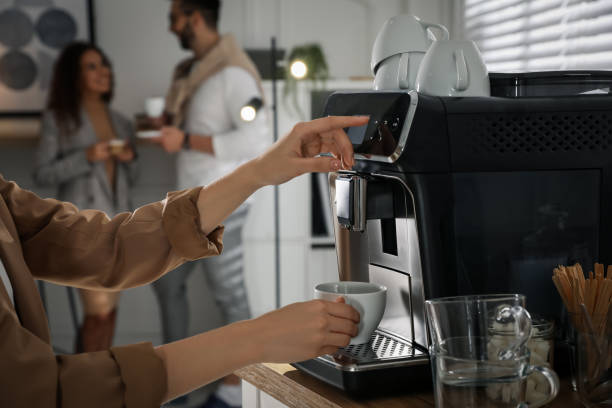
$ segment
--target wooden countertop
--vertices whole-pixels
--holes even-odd
[[[235,372],[238,376],[279,401],[290,408],[372,408],[376,407],[395,408],[404,407],[419,408],[430,408],[435,406],[433,396],[431,392],[363,400],[354,400],[341,391],[315,378],[296,369],[288,364],[277,364],[265,363],[246,367]],[[547,407],[556,408],[581,407],[575,392],[571,392],[567,381],[562,381],[560,395]]]

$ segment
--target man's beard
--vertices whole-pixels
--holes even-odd
[[[178,35],[181,48],[185,50],[190,50],[193,38],[194,38],[193,31],[190,24],[188,22],[183,29]]]

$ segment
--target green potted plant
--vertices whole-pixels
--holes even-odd
[[[302,120],[306,119],[298,101],[297,92],[298,82],[305,81],[310,85],[310,90],[324,86],[325,82],[329,77],[329,71],[325,56],[321,47],[319,44],[314,43],[294,47],[289,54],[287,60],[287,67],[285,77],[284,98],[286,103],[289,99],[292,107]]]

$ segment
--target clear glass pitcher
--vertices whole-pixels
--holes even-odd
[[[525,307],[525,296],[516,294],[501,295],[464,296],[426,300],[427,317],[431,340],[430,351],[435,392],[436,407],[528,407],[525,396],[528,376],[533,373],[543,376],[550,385],[550,392],[545,404],[556,397],[559,387],[558,377],[549,367],[529,365],[530,351],[526,346],[531,334],[531,318]],[[501,330],[511,333],[502,339],[496,334]]]

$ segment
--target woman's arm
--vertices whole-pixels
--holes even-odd
[[[43,199],[0,177],[0,196],[10,212],[15,229],[19,237],[24,258],[34,277],[56,283],[90,289],[103,289],[120,290],[149,283],[186,261],[219,254],[221,250],[221,227],[206,235],[200,230],[197,203],[201,188],[170,193],[164,201],[146,205],[130,213],[121,213],[111,219],[103,212],[95,210],[78,210],[74,205],[51,199]]]
[[[158,347],[155,350],[164,363],[167,375],[167,390],[164,400],[168,401],[231,373],[241,367],[260,362],[292,362],[303,361],[320,355],[334,353],[337,349],[348,345],[351,337],[357,334],[358,329],[359,315],[356,310],[339,299],[337,303],[318,300],[290,305],[252,320],[243,321],[211,331]]]
[[[368,117],[329,117],[308,122],[297,124],[288,135],[268,149],[265,153],[241,166],[234,172],[202,189],[198,202],[201,227],[205,234],[211,231],[228,216],[247,198],[258,189],[264,186],[281,184],[299,175],[310,172],[327,172],[352,167],[354,163],[352,145],[343,129],[347,127],[364,125],[368,121]],[[332,153],[335,157],[314,157],[322,153]]]
[[[249,195],[262,186],[282,183],[305,172],[324,172],[352,166],[353,160],[352,145],[342,128],[364,125],[368,118],[350,117],[329,117],[298,125],[284,138],[275,144],[262,155],[250,161],[229,175],[206,187],[171,193],[161,202],[146,205],[130,213],[122,213],[110,219],[103,212],[92,210],[80,211],[71,204],[52,200],[43,200],[34,194],[0,178],[0,194],[10,211],[21,241],[24,257],[35,277],[56,283],[91,289],[105,288],[119,290],[149,283],[186,261],[218,254],[222,249],[219,224],[241,204]],[[313,157],[323,152],[331,152],[336,157]]]

